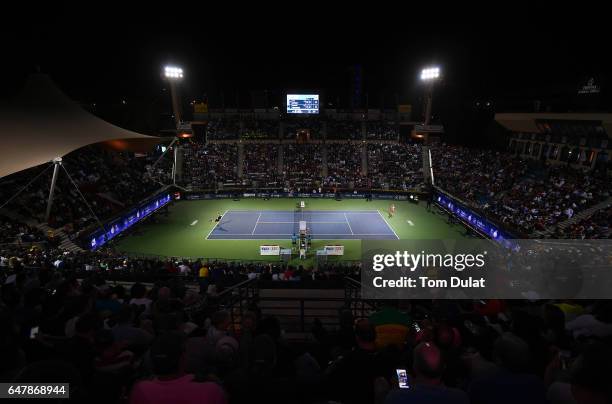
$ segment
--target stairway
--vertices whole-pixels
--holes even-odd
[[[46,234],[51,230],[57,238],[58,236],[61,241],[59,247],[64,250],[75,253],[86,251],[80,247],[70,240],[69,236],[61,229],[54,229],[45,223],[39,223],[32,219],[21,215],[13,211],[3,208],[0,212],[7,217],[12,219],[26,224],[32,227],[38,228]]]
[[[244,153],[245,155],[244,148],[244,144],[240,141],[237,146],[238,151],[237,172],[238,178],[242,179],[244,176]]]
[[[560,223],[555,227],[557,227],[563,230],[572,225],[579,222],[584,219],[590,217],[598,211],[606,208],[612,204],[612,196],[603,201],[585,210],[580,212],[572,217]],[[543,231],[535,231],[534,233],[538,238],[542,238],[548,235],[553,234],[555,228],[548,228]]]
[[[323,143],[322,146],[321,152],[322,160],[321,174],[323,177],[327,177],[328,173],[328,150],[327,143]]]
[[[284,146],[281,142],[278,147],[277,168],[277,173],[280,178],[283,178],[284,164]]]
[[[362,174],[363,176],[367,176],[368,172],[368,156],[367,143],[362,143],[361,148],[361,168]]]

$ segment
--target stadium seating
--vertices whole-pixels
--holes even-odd
[[[574,239],[608,239],[612,237],[611,227],[612,225],[612,207],[608,207],[597,211],[593,214],[577,222],[572,224],[566,229],[557,228],[554,234],[554,238]]]
[[[308,344],[288,338],[279,317],[266,313],[267,307],[257,298],[241,301],[245,305],[240,317],[233,317],[233,306],[222,310],[224,290],[246,279],[289,284],[328,273],[344,274],[337,268],[315,271],[262,264],[210,263],[172,259],[136,259],[103,252],[74,254],[46,248],[0,261],[1,298],[0,323],[3,380],[28,381],[34,375],[54,375],[62,380],[70,380],[72,397],[115,403],[128,398],[134,402],[152,386],[142,381],[167,374],[156,358],[184,349],[187,354],[183,371],[216,383],[197,393],[200,400],[226,395],[230,402],[313,403],[335,401],[355,403],[402,400],[403,391],[391,387],[396,369],[405,368],[411,373],[410,384],[431,403],[445,394],[464,402],[535,402],[543,402],[562,389],[583,388],[595,395],[607,391],[611,360],[609,342],[612,332],[609,314],[612,308],[608,302],[464,300],[460,301],[424,300],[374,307],[360,319],[348,306],[336,313],[336,327],[324,326],[317,317],[306,320]],[[520,383],[522,389],[510,390],[490,387],[501,383]],[[357,268],[346,268],[345,274],[354,275]],[[172,346],[164,341],[173,336]],[[28,336],[35,325],[37,333]],[[164,382],[170,387],[175,379]]]
[[[207,125],[207,135],[209,139],[214,140],[229,140],[238,139],[240,134],[240,128],[238,120],[226,119],[214,119],[209,121]]]
[[[328,141],[324,143],[278,143],[273,142],[244,143],[242,155],[235,141],[205,144],[197,139],[181,144],[183,167],[178,183],[193,189],[217,189],[221,187],[267,187],[289,190],[378,189],[401,190],[414,189],[423,185],[422,148],[417,144],[370,140],[365,144]],[[524,160],[514,154],[473,149],[443,144],[431,146],[436,185],[450,194],[471,204],[487,216],[520,235],[535,236],[546,230],[552,233],[558,224],[609,198],[611,189],[609,182],[586,171],[568,166],[546,166],[536,162]],[[64,160],[64,165],[98,217],[103,220],[135,204],[170,181],[171,159],[163,158],[154,171],[149,170],[157,156],[137,158],[89,147],[68,155]],[[84,230],[95,228],[98,224],[67,176],[59,175],[50,222],[51,227],[63,229],[67,234],[75,236]],[[14,199],[9,207],[23,216],[31,218],[39,223],[43,220],[51,174],[49,169],[36,183]],[[3,178],[0,195],[6,201],[43,169],[35,168]],[[364,172],[363,147],[366,151],[367,176]],[[574,227],[569,233],[581,237],[585,236]],[[278,168],[282,149],[282,172]],[[273,132],[279,128],[271,126]]]
[[[328,169],[328,174],[324,180],[323,184],[327,187],[350,188],[365,188],[367,185],[364,177],[362,174],[362,146],[356,144],[336,143],[328,144],[328,157],[327,161]]]
[[[397,368],[408,368],[415,386],[428,385],[427,389],[414,388],[424,399],[434,403],[443,395],[461,402],[544,402],[559,392],[582,387],[597,395],[608,388],[612,308],[608,302],[526,301],[417,301],[365,306],[360,300],[347,300],[333,310],[334,325],[324,324],[319,316],[301,318],[303,331],[298,339],[285,332],[281,315],[269,313],[278,301],[264,305],[265,296],[249,297],[241,292],[243,282],[261,288],[337,287],[359,279],[360,265],[320,264],[316,270],[278,264],[162,257],[133,257],[105,248],[95,251],[68,251],[39,229],[3,214],[0,219],[0,334],[2,338],[0,374],[4,380],[20,380],[49,366],[61,377],[78,374],[71,382],[71,391],[92,402],[94,396],[105,402],[136,401],[153,386],[141,380],[165,375],[152,356],[171,354],[168,343],[183,344],[188,355],[184,371],[221,384],[206,384],[197,398],[228,397],[231,402],[313,403],[335,401],[349,403],[404,402],[403,392],[390,386]],[[368,141],[306,143],[257,142],[261,135],[250,135],[239,145],[228,132],[216,132],[224,142],[185,141],[181,146],[183,156],[182,185],[211,189],[226,186],[278,186],[287,189],[345,188],[408,189],[422,185],[422,146],[391,141],[394,132],[368,125]],[[550,226],[556,237],[586,239],[610,237],[611,207],[605,207],[561,230],[557,224],[609,197],[610,184],[591,173],[565,166],[541,166],[511,154],[441,144],[432,146],[436,185],[524,235]],[[111,153],[91,147],[65,157],[65,166],[98,216],[104,219],[152,192],[169,179],[167,162],[150,169],[156,156],[141,158]],[[76,234],[94,221],[67,177],[59,180],[51,223]],[[26,189],[10,206],[23,217],[42,220],[50,177],[44,174],[36,185]],[[2,200],[12,196],[37,173],[34,169],[2,179]],[[523,387],[512,391],[496,388],[500,374]],[[398,344],[389,343],[388,324],[401,337]],[[359,320],[352,304],[363,304]],[[34,325],[39,335],[28,338]],[[566,374],[569,364],[576,373]],[[282,173],[278,169],[282,149]]]
[[[529,235],[537,231],[552,227],[594,204],[602,201],[609,197],[611,189],[610,182],[596,177],[589,172],[567,166],[542,166],[535,162],[528,162],[513,154],[472,149],[456,146],[445,145],[432,148],[436,185],[450,193],[472,204],[486,215],[515,230],[520,234]]]
[[[108,152],[92,147],[87,147],[72,153],[64,158],[63,165],[70,175],[70,179],[63,171],[59,174],[49,224],[55,228],[64,228],[70,233],[75,233],[97,223],[72,182],[76,184],[96,215],[103,220],[135,204],[143,198],[152,194],[160,187],[160,183],[146,169],[153,163],[153,158],[136,158],[121,154]],[[40,178],[12,201],[8,207],[27,217],[39,222],[43,222],[51,180],[51,170],[47,170]],[[37,167],[1,179],[0,198],[5,201],[12,197],[40,172],[44,169]]]
[[[286,139],[295,140],[297,135],[298,131],[305,130],[309,131],[310,139],[312,140],[321,139],[322,135],[322,127],[323,125],[320,119],[314,118],[304,118],[304,119],[284,121],[284,138]]]
[[[332,140],[346,139],[351,140],[360,140],[363,138],[362,133],[362,122],[356,121],[352,121],[334,120],[327,123],[327,139]]]
[[[247,140],[274,140],[279,138],[279,121],[254,119],[247,119],[243,120],[244,130],[240,138]]]
[[[46,240],[46,235],[38,229],[7,217],[0,216],[0,244],[21,243],[40,242]]]
[[[423,183],[422,167],[423,167],[421,146],[417,144],[370,143],[368,146],[368,178],[370,179],[372,188],[381,189],[413,189]]]
[[[252,185],[254,180],[260,186],[279,186],[278,160],[279,146],[276,144],[262,144],[256,143],[254,144],[246,144],[244,147],[244,173],[246,178],[251,181]]]
[[[295,189],[299,188],[304,189],[318,188],[320,185],[320,178],[323,165],[322,147],[318,144],[306,144],[302,145],[294,144],[284,146],[283,172],[286,188]]]
[[[380,121],[367,121],[366,132],[367,130],[366,138],[369,140],[383,140],[394,141],[398,140],[399,136],[399,129],[397,124],[392,122]]]

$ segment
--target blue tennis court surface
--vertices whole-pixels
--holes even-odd
[[[292,235],[298,233],[299,221],[306,220],[308,229],[313,239],[399,239],[379,212],[375,210],[361,211],[306,211],[302,212],[266,210],[262,211],[252,211],[230,210],[223,214],[222,218],[208,235],[207,239],[243,240],[254,239],[290,239]]]

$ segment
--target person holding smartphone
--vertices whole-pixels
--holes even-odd
[[[441,352],[436,345],[430,342],[423,342],[416,346],[413,353],[413,377],[410,377],[406,369],[396,369],[397,378],[395,388],[391,390],[385,399],[384,404],[405,404],[409,403],[430,404],[436,404],[440,403],[451,404],[469,404],[469,399],[466,393],[460,390],[446,387],[442,381],[442,376],[444,368],[444,364]]]

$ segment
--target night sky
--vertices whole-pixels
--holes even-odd
[[[19,89],[27,75],[37,70],[50,74],[65,92],[82,103],[113,104],[125,99],[130,103],[168,103],[160,71],[165,63],[175,63],[183,66],[186,76],[181,89],[185,100],[208,98],[212,108],[224,102],[227,107],[248,107],[252,100],[267,91],[269,106],[277,105],[288,90],[320,91],[326,102],[348,108],[352,67],[360,66],[363,78],[362,105],[393,107],[397,102],[413,104],[418,111],[423,91],[418,76],[421,68],[432,63],[441,66],[444,77],[437,90],[433,108],[442,121],[455,119],[479,101],[492,103],[489,113],[507,110],[528,110],[532,99],[551,97],[564,99],[555,109],[577,109],[573,95],[581,82],[594,75],[602,86],[604,97],[610,65],[605,56],[607,51],[605,27],[596,22],[588,25],[547,24],[540,21],[522,21],[455,24],[414,24],[415,19],[382,21],[377,15],[355,18],[317,18],[292,15],[279,22],[280,17],[246,19],[226,11],[218,14],[204,9],[190,13],[186,9],[183,18],[165,19],[162,12],[151,18],[136,18],[111,10],[89,10],[88,18],[75,18],[72,13],[47,19],[43,12],[4,32],[1,97],[8,97]],[[609,110],[608,99],[604,98],[588,108]]]

